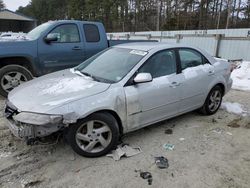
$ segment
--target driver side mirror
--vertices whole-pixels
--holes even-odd
[[[59,33],[51,33],[47,35],[44,39],[45,42],[47,43],[54,42],[58,41],[58,37],[59,39],[58,34]]]
[[[137,83],[142,83],[151,82],[153,79],[150,73],[139,73],[139,75],[138,73],[134,79],[134,82]]]

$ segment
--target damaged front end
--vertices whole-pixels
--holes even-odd
[[[27,112],[19,112],[17,108],[8,101],[6,102],[5,115],[6,117],[8,122],[8,126],[12,133],[17,137],[23,139],[27,141],[28,144],[32,140],[36,140],[36,139],[44,137],[63,129],[66,126],[62,123],[63,119],[64,118],[60,115],[54,115],[42,114]]]

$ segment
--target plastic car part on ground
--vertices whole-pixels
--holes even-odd
[[[164,144],[163,146],[166,150],[170,151],[174,150],[174,147],[176,147],[172,144]]]
[[[120,160],[120,158],[124,156],[126,157],[130,157],[138,154],[142,152],[140,147],[131,147],[128,145],[120,144],[122,145],[118,145],[116,150],[114,150],[109,154],[108,154],[105,156],[111,157],[116,161]]]
[[[163,169],[170,167],[169,166],[168,159],[162,156],[158,157],[155,157],[155,163],[158,168]]]
[[[140,172],[140,177],[144,179],[147,179],[148,181],[148,185],[152,185],[153,177],[152,179],[152,174],[149,172]]]

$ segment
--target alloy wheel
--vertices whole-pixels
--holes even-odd
[[[213,112],[217,110],[220,105],[222,99],[222,95],[220,91],[218,90],[214,90],[211,94],[209,100],[209,104],[208,106],[209,110]]]
[[[97,120],[92,120],[83,124],[77,129],[75,139],[76,137],[76,142],[79,147],[84,151],[91,153],[95,153],[103,151],[111,142],[112,138],[112,134],[111,130],[107,124],[105,122]]]
[[[5,92],[10,92],[11,90],[19,85],[24,82],[28,81],[28,80],[25,75],[19,72],[13,71],[11,72],[9,72],[4,75],[1,80],[1,86]]]

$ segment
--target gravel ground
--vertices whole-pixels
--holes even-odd
[[[202,116],[196,112],[192,112],[161,123],[156,124],[124,136],[123,142],[133,146],[140,146],[143,152],[141,154],[128,158],[123,158],[119,161],[115,161],[111,158],[103,157],[90,159],[81,157],[73,153],[70,147],[62,141],[52,145],[48,145],[26,146],[25,143],[13,137],[7,127],[1,109],[0,128],[0,187],[8,187],[12,188],[27,187],[105,187],[109,188],[128,187],[161,187],[184,188],[229,187],[250,187],[250,124],[249,117],[243,117],[220,110],[214,116]],[[237,102],[243,104],[246,110],[250,111],[250,93],[240,91],[232,90],[225,96],[224,101]],[[155,156],[163,156],[167,158],[170,166],[166,169],[158,169],[153,161]],[[147,180],[141,178],[139,171],[151,172],[153,180],[152,185],[148,185]],[[174,144],[175,147],[173,151],[166,151],[163,147],[164,143]],[[166,129],[172,129],[173,134],[165,134]],[[0,99],[0,108],[3,109],[4,100]],[[228,127],[233,123],[237,128]]]

